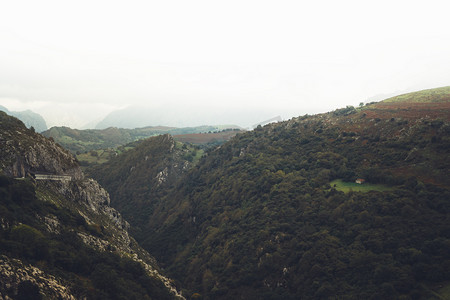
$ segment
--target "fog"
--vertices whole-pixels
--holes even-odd
[[[11,110],[30,109],[42,115],[49,126],[92,127],[110,112],[132,106],[148,107],[152,112],[147,125],[191,126],[203,124],[233,123],[245,127],[278,115],[285,119],[295,116],[327,111],[376,99],[379,94],[391,95],[428,88],[450,85],[450,20],[447,15],[449,5],[444,1],[375,1],[367,4],[362,1],[227,1],[132,1],[122,2],[100,1],[11,1],[2,4],[0,23],[0,104]]]

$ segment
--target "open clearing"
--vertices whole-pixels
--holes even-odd
[[[394,189],[394,187],[389,186],[381,184],[372,184],[370,183],[358,184],[354,182],[345,182],[340,179],[338,179],[331,182],[330,181],[330,186],[335,188],[337,190],[347,193],[351,191],[358,192],[380,191],[389,191]]]

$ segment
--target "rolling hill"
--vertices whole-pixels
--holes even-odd
[[[163,134],[182,135],[181,139],[188,139],[190,134],[204,133],[221,131],[229,129],[238,129],[238,127],[233,125],[219,126],[206,126],[189,127],[181,128],[160,126],[129,129],[111,127],[104,129],[89,129],[83,130],[73,129],[66,127],[53,127],[41,134],[47,137],[52,138],[58,143],[73,153],[83,153],[88,151],[95,150],[114,148],[142,139]],[[205,142],[211,141],[215,138],[221,143],[232,135],[216,134]],[[192,140],[195,144],[195,140],[189,139]],[[204,142],[203,138],[202,143]]]

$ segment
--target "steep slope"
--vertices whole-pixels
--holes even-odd
[[[96,299],[165,299],[182,298],[176,291],[169,279],[161,275],[154,259],[135,242],[128,234],[129,225],[116,210],[109,206],[110,202],[108,193],[93,179],[85,178],[72,155],[52,141],[26,128],[19,120],[0,112],[0,252],[0,293],[3,298],[10,297],[22,299],[58,298],[69,299],[79,298]]]
[[[196,162],[203,151],[195,147],[175,142],[172,136],[166,134],[140,141],[135,148],[127,151],[113,158],[104,164],[89,170],[90,174],[94,177],[113,195],[111,200],[114,207],[123,213],[133,226],[136,234],[148,223],[148,219],[153,213],[153,208],[172,185],[179,178]]]
[[[33,127],[37,132],[42,132],[46,130],[47,130],[47,125],[44,119],[41,115],[34,112],[30,110],[22,111],[10,111],[5,108],[6,107],[0,106],[0,111],[2,111],[17,118],[22,121],[25,125],[25,126],[29,128]]]
[[[200,294],[206,299],[317,299],[325,298],[366,299],[431,298],[440,293],[439,286],[445,286],[450,279],[450,197],[448,176],[450,169],[450,109],[447,95],[427,102],[416,100],[422,93],[416,93],[401,101],[382,102],[358,108],[348,107],[325,114],[295,118],[289,121],[265,126],[237,136],[229,142],[207,153],[166,195],[156,199],[143,199],[152,207],[144,236],[140,237],[144,245],[193,296]],[[356,178],[362,178],[372,185],[373,191],[344,193],[329,185],[335,179],[354,182]]]

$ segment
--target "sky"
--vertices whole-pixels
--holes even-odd
[[[174,111],[170,118],[151,125],[190,126],[228,121],[244,127],[279,115],[284,119],[331,110],[405,92],[450,85],[450,22],[448,1],[346,1],[263,1],[232,0],[222,1],[131,1],[26,1],[3,1],[0,13],[0,104],[11,110],[31,109],[45,117],[48,126],[67,126],[78,128],[93,126],[110,112],[132,106],[146,106],[152,109]]]

